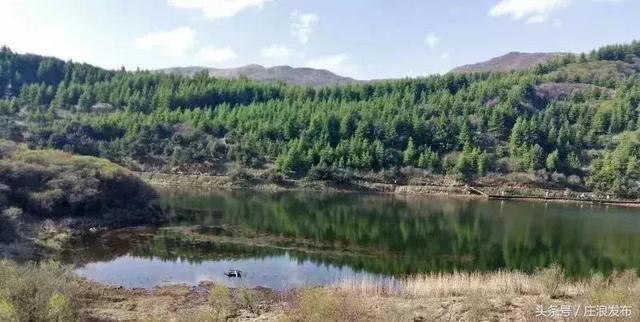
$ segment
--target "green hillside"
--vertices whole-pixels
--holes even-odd
[[[603,47],[586,55],[568,55],[524,71],[452,74],[319,88],[255,82],[245,79],[217,79],[201,73],[191,77],[141,71],[109,71],[90,66],[40,56],[16,54],[7,48],[0,50],[0,88],[5,97],[0,102],[0,137],[28,143],[31,147],[60,149],[71,153],[103,157],[135,170],[189,173],[224,173],[234,162],[246,169],[276,168],[279,174],[294,178],[305,177],[318,180],[341,180],[378,172],[384,177],[420,173],[451,176],[461,181],[471,181],[483,176],[527,172],[554,183],[633,199],[640,194],[640,170],[638,137],[640,92],[640,41],[629,44]]]

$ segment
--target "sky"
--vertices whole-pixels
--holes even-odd
[[[341,75],[362,79],[413,77],[446,72],[457,66],[486,60],[512,51],[531,52],[584,52],[608,44],[629,42],[640,37],[640,0],[62,0],[0,0],[0,43],[19,53],[34,53],[94,64],[105,68],[152,69],[180,66],[235,67],[255,63],[267,66],[286,65],[327,69]]]

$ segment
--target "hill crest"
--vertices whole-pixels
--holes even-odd
[[[500,71],[498,72],[521,70],[526,70],[538,64],[542,64],[566,54],[562,53],[534,53],[516,52],[514,51],[501,56],[495,57],[486,61],[472,64],[462,65],[451,70],[451,72],[464,73],[485,72]]]
[[[199,66],[169,68],[160,70],[161,72],[178,74],[190,76],[199,72],[206,71],[210,76],[224,78],[233,78],[246,77],[253,80],[260,81],[281,81],[290,84],[297,85],[320,86],[337,85],[354,83],[359,82],[352,78],[340,76],[327,70],[304,67],[294,67],[286,65],[267,67],[257,64],[250,64],[242,67],[224,69],[203,67]]]

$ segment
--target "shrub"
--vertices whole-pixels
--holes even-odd
[[[537,170],[534,172],[535,176],[536,179],[542,181],[548,181],[549,179],[549,174],[546,170],[542,169],[538,170]]]
[[[244,289],[239,290],[237,295],[239,299],[238,299],[237,303],[239,307],[246,310],[250,312],[256,312],[257,308],[256,304],[257,302],[257,297],[255,292],[251,290],[242,288]]]
[[[552,181],[553,181],[557,183],[564,184],[566,181],[566,175],[565,175],[562,173],[557,172],[553,172],[551,176]]]
[[[0,261],[0,320],[31,321],[75,321],[80,319],[79,306],[76,300],[79,288],[77,279],[69,269],[54,263],[30,264],[20,265],[7,261]]]
[[[235,183],[244,183],[249,181],[253,179],[251,175],[243,168],[239,166],[234,166],[229,172],[229,178]]]
[[[613,304],[624,305],[634,305],[633,300],[634,298],[632,290],[638,285],[638,279],[634,270],[628,270],[623,272],[614,272],[607,277],[606,278],[599,274],[592,276],[591,281],[592,288],[589,295],[592,304],[597,305],[609,305]]]
[[[60,294],[56,293],[51,296],[48,303],[47,310],[47,316],[49,321],[60,321],[58,322],[73,321],[76,317],[77,313],[72,306],[73,305],[71,299],[67,296]]]
[[[508,158],[501,158],[497,160],[495,166],[495,171],[498,173],[506,173],[510,172],[510,163],[509,165],[510,159]]]
[[[195,320],[196,321],[226,321],[231,317],[235,317],[239,315],[240,310],[245,310],[254,313],[258,311],[257,296],[254,291],[246,289],[233,290],[223,286],[216,285],[211,288],[208,303],[211,309],[204,312],[199,312],[191,321]],[[190,319],[185,319],[186,321]]]
[[[328,181],[339,184],[346,184],[350,182],[352,178],[351,173],[345,170],[339,169],[334,167],[330,167],[322,165],[312,167],[308,172],[305,178],[308,180],[324,181]]]
[[[161,215],[154,202],[158,194],[141,180],[123,168],[103,159],[77,156],[54,150],[29,150],[24,146],[17,146],[14,151],[0,158],[0,202],[6,205],[24,209],[27,214],[37,219],[90,216],[95,218],[107,220],[112,225],[151,223]],[[18,217],[15,210],[11,210],[13,217]]]
[[[300,295],[298,307],[295,313],[299,319],[310,322],[336,321],[337,306],[338,304],[337,300],[324,289],[317,288],[315,289],[304,289]]]
[[[382,171],[381,172],[383,180],[384,183],[391,184],[405,184],[407,179],[406,178],[402,172],[397,168],[393,168],[389,169],[386,169]]]
[[[276,170],[276,169],[272,168],[263,173],[262,178],[266,183],[281,185],[285,183],[285,177]]]
[[[239,144],[235,144],[237,145],[233,145],[228,149],[227,156],[230,161],[234,161],[246,166],[253,168],[259,168],[265,163],[265,159],[253,149],[251,147]]]
[[[581,185],[582,184],[582,180],[579,176],[575,175],[571,175],[567,178],[567,182],[572,185],[577,186]]]
[[[9,322],[16,321],[17,317],[17,313],[14,306],[7,300],[4,298],[0,297],[0,321],[5,321]]]
[[[557,264],[553,264],[547,268],[539,270],[536,274],[536,276],[541,282],[546,295],[547,294],[552,298],[556,298],[561,295],[560,290],[561,285],[565,282],[565,272],[563,268]]]
[[[223,286],[215,286],[210,290],[209,302],[212,308],[215,319],[223,321],[230,315],[232,315],[235,310],[232,299],[230,289]]]
[[[307,321],[311,322],[316,321],[320,322],[343,321],[347,321],[351,322],[358,321],[375,321],[380,319],[369,310],[365,300],[361,297],[348,292],[332,292],[322,288],[314,288],[310,289],[305,289],[300,292],[292,310],[288,311],[286,316],[287,320],[296,321]]]
[[[9,141],[2,139],[0,139],[0,158],[3,158],[9,155],[10,155],[18,149],[19,147],[15,142]]]
[[[30,194],[29,208],[32,212],[37,213],[46,217],[53,216],[60,211],[59,206],[65,203],[65,192],[60,189],[53,189],[40,192],[34,192]]]
[[[2,213],[2,215],[12,220],[16,220],[23,216],[23,210],[19,208],[15,207],[11,207],[7,209],[5,209]]]
[[[331,180],[331,170],[328,166],[322,165],[318,165],[320,166],[312,166],[306,175],[306,179],[311,180],[323,181],[327,180]]]
[[[22,216],[22,210],[19,208],[13,207],[6,209],[0,213],[0,243],[6,243],[14,241],[17,238],[16,225],[17,220]]]
[[[346,184],[350,183],[353,178],[353,174],[349,170],[335,169],[334,167],[334,171],[332,173],[332,179],[331,177],[332,182],[336,183],[337,184]]]

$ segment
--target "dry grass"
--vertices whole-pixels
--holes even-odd
[[[541,294],[544,288],[541,279],[535,276],[517,272],[500,271],[491,273],[463,273],[465,272],[427,274],[408,277],[404,279],[379,281],[365,280],[344,280],[335,287],[344,291],[371,296],[393,296],[422,297],[439,297],[462,296],[480,293],[487,294]]]
[[[614,272],[610,277],[605,278],[598,274],[589,279],[583,280],[571,280],[566,278],[563,270],[557,266],[552,266],[532,274],[510,271],[501,271],[486,273],[477,272],[473,273],[466,272],[440,273],[418,275],[396,280],[346,280],[334,286],[335,289],[355,294],[370,296],[397,296],[418,298],[427,297],[454,297],[469,296],[477,294],[492,295],[506,295],[510,296],[527,295],[546,296],[550,298],[575,297],[585,296],[594,291],[624,288],[628,292],[636,292],[640,295],[640,283],[634,271]]]
[[[406,295],[417,297],[434,296],[434,297],[457,296],[468,295],[480,293],[489,294],[521,294],[539,292],[539,286],[533,280],[531,276],[522,273],[502,272],[491,273],[493,274],[469,273],[438,274],[419,276],[410,278],[405,282],[404,291]]]
[[[325,288],[313,288],[300,290],[287,305],[285,313],[281,316],[280,321],[297,321],[320,322],[347,321],[357,322],[358,321],[374,321],[381,320],[379,316],[370,310],[366,297],[361,294],[355,294],[347,291],[333,290]]]
[[[84,169],[92,171],[98,171],[100,175],[106,178],[111,178],[123,174],[129,174],[129,171],[124,168],[104,159],[88,156],[78,156],[57,150],[29,150],[23,148],[13,155],[14,159],[33,164],[38,164],[44,166],[71,166],[78,169]]]
[[[578,280],[567,279],[559,267],[553,266],[532,274],[506,271],[482,273],[427,274],[394,280],[347,280],[332,286],[292,290],[283,293],[263,291],[262,292],[213,286],[203,293],[192,293],[188,287],[174,286],[146,292],[110,289],[108,298],[122,298],[123,302],[96,300],[89,311],[91,318],[113,320],[196,321],[424,321],[507,321],[541,320],[536,314],[537,306],[570,305],[574,308],[589,305],[616,305],[633,307],[633,316],[621,320],[626,321],[640,320],[640,278],[632,271],[619,272],[606,276],[596,274],[589,278]],[[0,314],[12,315],[12,309],[0,300]],[[166,309],[149,315],[152,307]],[[578,318],[577,321],[591,321],[591,318]]]
[[[0,139],[0,159],[8,157],[16,161],[48,167],[55,166],[70,166],[79,169],[85,169],[100,172],[102,176],[109,177],[113,177],[120,174],[130,174],[128,170],[105,159],[88,156],[79,156],[53,149],[33,150],[29,149],[26,145]]]
[[[171,319],[167,316],[167,312],[156,313],[155,320],[160,321],[172,320],[177,321],[202,322],[211,322],[235,320],[241,320],[259,316],[261,312],[260,304],[265,301],[255,291],[247,289],[233,289],[219,285],[213,285],[208,291],[208,298],[205,303],[198,308],[194,308],[186,306],[187,312],[182,312],[176,317]]]
[[[481,273],[466,273],[462,272],[418,275],[396,280],[347,280],[332,286],[291,290],[284,293],[242,289],[232,289],[218,285],[202,284],[198,290],[185,286],[169,286],[152,290],[129,290],[87,282],[80,283],[69,270],[53,263],[20,266],[13,263],[0,261],[0,321],[65,321],[84,320],[143,321],[328,321],[462,321],[541,320],[536,314],[537,306],[568,305],[575,307],[616,305],[633,307],[632,316],[618,320],[627,321],[640,320],[640,280],[634,271],[615,272],[607,276],[596,274],[589,278],[579,280],[567,279],[560,266],[552,266],[532,274],[508,271]],[[578,318],[577,321],[591,321],[591,318]]]
[[[631,320],[640,319],[640,280],[634,271],[615,272],[606,278],[597,273],[590,278],[579,280],[567,279],[563,270],[559,266],[553,265],[534,274],[506,271],[483,273],[473,273],[429,274],[410,277],[393,281],[359,280],[347,280],[331,288],[335,292],[351,298],[364,297],[369,305],[365,311],[371,312],[376,305],[384,307],[380,312],[391,312],[392,316],[378,315],[375,320],[464,320],[468,321],[483,320],[537,320],[536,309],[539,305],[546,307],[553,305],[570,305],[574,308],[590,305],[597,306],[608,306],[612,305],[629,306],[635,308]]]

